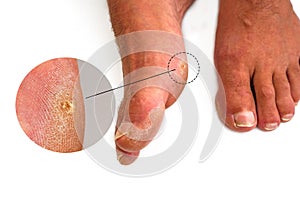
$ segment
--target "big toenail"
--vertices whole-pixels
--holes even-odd
[[[292,119],[293,115],[294,114],[285,114],[287,115],[283,115],[281,119],[283,122],[286,122]]]
[[[248,128],[253,127],[256,123],[256,121],[253,112],[247,111],[243,111],[245,112],[241,112],[234,114],[234,126],[238,128]]]
[[[267,123],[265,126],[265,130],[270,131],[274,130],[279,126],[278,123]]]
[[[118,129],[115,135],[115,140],[116,140],[126,135],[127,135],[127,133],[123,133],[119,132],[119,131]]]
[[[126,165],[131,164],[133,162],[137,159],[137,156],[132,155],[128,154],[122,152],[117,149],[116,152],[117,150],[117,160],[121,163],[119,164]]]

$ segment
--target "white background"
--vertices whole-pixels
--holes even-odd
[[[49,59],[66,56],[87,60],[93,52],[104,44],[113,39],[107,8],[105,0],[12,0],[0,2],[0,47],[2,68],[0,78],[1,89],[0,108],[1,147],[0,152],[0,205],[152,205],[238,205],[300,205],[300,199],[300,135],[300,112],[298,107],[295,118],[289,123],[283,124],[274,132],[264,132],[257,130],[246,133],[236,133],[226,129],[223,134],[222,139],[215,153],[205,162],[201,164],[197,162],[201,151],[203,140],[198,140],[189,154],[177,165],[164,173],[154,176],[142,178],[130,178],[113,174],[100,167],[88,157],[84,151],[72,154],[60,154],[42,149],[29,140],[20,127],[15,114],[15,99],[19,84],[28,72],[37,65]],[[183,25],[185,37],[197,45],[212,59],[212,55],[217,11],[217,0],[198,0],[187,14]],[[300,14],[300,1],[293,0],[296,11]],[[201,117],[206,120],[205,114]]]

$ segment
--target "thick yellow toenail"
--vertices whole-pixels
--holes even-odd
[[[255,126],[256,122],[253,112],[247,111],[243,111],[245,112],[241,112],[234,114],[234,126],[238,128],[249,128]]]
[[[265,126],[265,130],[267,131],[271,131],[274,130],[279,126],[278,123],[267,123]]]
[[[115,140],[116,140],[128,134],[126,132],[124,133],[120,133],[118,129],[115,135]]]

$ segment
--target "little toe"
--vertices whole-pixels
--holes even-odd
[[[268,131],[274,130],[275,129],[279,126],[280,122],[280,116],[277,109],[275,94],[275,89],[273,85],[273,81],[272,78],[273,74],[271,72],[267,72],[260,70],[258,70],[258,71],[254,76],[253,80],[256,98],[257,107],[258,119],[258,127],[263,130]]]
[[[291,94],[295,104],[297,104],[299,102],[300,98],[300,80],[299,82],[300,76],[300,58],[299,60],[299,64],[295,64],[295,65],[290,67],[287,71],[287,74],[290,85]]]
[[[294,114],[294,101],[291,95],[291,91],[289,83],[285,72],[281,72],[283,73],[275,73],[273,77],[273,81],[275,90],[276,98],[276,103],[279,114],[282,122],[286,122],[292,119],[292,118]]]

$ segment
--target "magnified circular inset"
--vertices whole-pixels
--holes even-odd
[[[187,61],[186,62],[182,62],[180,66],[181,68],[179,69],[183,69],[186,67],[190,68],[189,69],[188,81],[183,81],[171,72],[168,73],[170,78],[176,83],[179,84],[183,84],[183,85],[191,83],[195,81],[198,77],[200,73],[200,65],[199,61],[196,56],[189,52],[182,51],[175,54],[169,59],[167,69],[168,67],[168,71],[170,71],[177,66],[177,62],[174,60],[177,58],[181,59],[185,59],[186,57]]]
[[[112,87],[109,81],[100,70],[91,64],[90,63],[78,60],[78,64],[80,79],[79,79],[84,99],[85,111],[85,129],[83,145],[84,148],[87,148],[93,145],[103,137],[111,126],[114,117],[115,111],[115,96],[112,91]],[[77,131],[80,132],[80,127],[76,128]],[[75,118],[75,123],[79,119]]]
[[[110,85],[108,81],[99,70],[86,62],[73,58],[55,58],[47,61],[37,66],[26,75],[19,88],[16,99],[16,112],[20,125],[28,137],[34,142],[43,148],[57,152],[75,152],[93,144],[103,137],[101,136],[87,137],[87,120],[96,119],[89,117],[96,115],[91,113],[84,100],[85,90],[81,86],[81,74],[88,74],[93,73],[95,79],[89,79],[89,85],[99,85],[99,80],[102,79],[102,84],[109,88]],[[104,122],[109,122],[113,115],[110,110],[100,108],[99,113],[107,118]],[[100,128],[104,134],[108,128],[108,123],[100,124],[96,126]],[[115,101],[112,96],[109,104]],[[87,71],[82,72],[83,68]]]

